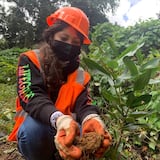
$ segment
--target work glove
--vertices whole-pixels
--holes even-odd
[[[78,124],[74,121],[72,117],[68,115],[63,115],[59,117],[58,118],[56,122],[57,132],[55,138],[55,143],[56,147],[59,152],[60,156],[64,159],[71,160],[79,159],[80,158],[82,153],[81,149],[72,144],[76,136],[79,135],[79,128]]]
[[[82,135],[84,135],[86,133],[91,132],[95,132],[100,135],[104,138],[102,144],[101,142],[101,146],[97,149],[98,150],[94,153],[96,158],[101,158],[104,154],[105,152],[109,147],[111,145],[112,139],[111,135],[109,133],[106,129],[104,122],[103,122],[98,114],[91,114],[89,115],[83,120],[82,125]]]

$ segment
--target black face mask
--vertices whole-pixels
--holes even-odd
[[[61,41],[55,40],[54,39],[51,43],[51,47],[55,54],[56,54],[57,58],[61,60],[62,61],[66,61],[68,62],[66,66],[65,66],[63,70],[65,75],[69,75],[67,74],[71,73],[79,67],[79,60],[78,60],[80,52],[81,46],[72,45]]]
[[[51,43],[51,47],[54,52],[59,59],[63,61],[70,61],[75,59],[80,53],[81,46],[72,45],[61,41],[55,40],[54,39]]]

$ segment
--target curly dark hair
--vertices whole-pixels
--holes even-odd
[[[64,75],[63,70],[63,69],[66,65],[66,64],[58,59],[54,53],[51,47],[50,48],[53,38],[54,34],[64,29],[69,26],[68,24],[62,21],[58,20],[54,25],[49,27],[45,30],[44,29],[43,36],[44,42],[41,46],[40,48],[41,66],[44,72],[46,85],[49,92],[55,91],[56,90],[66,81],[67,75]],[[80,37],[81,43],[82,45],[83,40],[83,36],[78,31],[78,36]]]

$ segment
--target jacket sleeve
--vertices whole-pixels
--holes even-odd
[[[50,124],[50,117],[52,113],[56,111],[56,109],[53,104],[53,103],[50,99],[47,92],[44,81],[43,76],[39,69],[31,62],[27,56],[23,55],[19,57],[19,60],[17,74],[17,90],[18,96],[20,100],[20,103],[22,107],[29,115],[38,120],[44,123]]]
[[[81,124],[83,120],[87,115],[92,114],[100,114],[100,112],[97,106],[91,104],[91,100],[88,90],[88,85],[86,85],[86,87],[83,91],[78,97],[76,101],[75,107],[74,109],[74,113],[76,113],[76,117],[77,121]]]

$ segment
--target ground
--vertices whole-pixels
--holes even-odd
[[[20,154],[17,149],[17,144],[12,142],[8,142],[6,139],[6,137],[1,137],[0,140],[0,160],[24,160],[22,156]]]
[[[83,152],[83,156],[79,159],[82,160],[88,160],[93,156],[92,153],[94,153],[101,144],[102,140],[102,137],[94,132],[89,132],[91,133],[87,133],[82,137],[76,137],[75,142],[74,141],[75,145],[76,145],[81,148]],[[20,153],[18,151],[17,147],[17,143],[13,142],[8,142],[6,136],[0,138],[0,160],[24,160]]]

